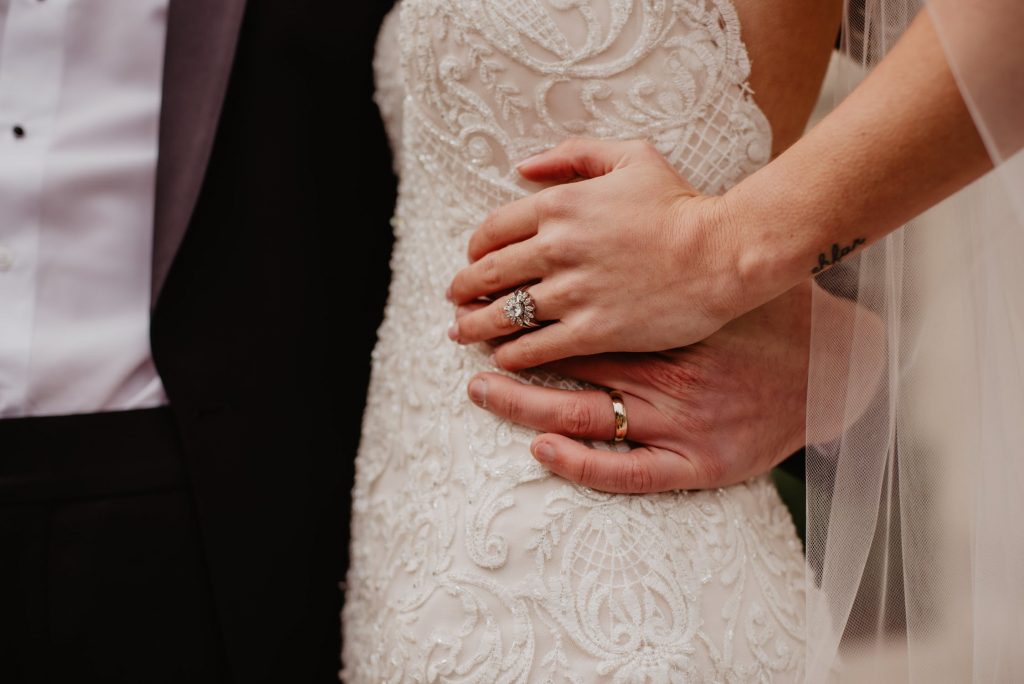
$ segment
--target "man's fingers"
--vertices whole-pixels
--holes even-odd
[[[620,493],[643,493],[685,489],[703,489],[721,485],[722,468],[708,467],[686,455],[654,446],[641,446],[626,452],[612,452],[590,448],[570,438],[610,441],[614,435],[615,420],[610,398],[606,392],[595,390],[573,391],[529,385],[496,373],[483,373],[474,377],[468,388],[469,396],[476,404],[502,418],[545,432],[534,441],[531,450],[534,456],[555,473],[567,479],[601,491]],[[628,439],[633,443],[654,440],[666,433],[665,416],[650,403],[625,393],[624,397],[629,423]]]
[[[543,387],[528,384],[494,373],[482,373],[473,378],[468,387],[469,397],[479,406],[502,418],[545,432],[555,432],[567,436],[606,441],[613,439],[615,431],[615,416],[608,393],[597,390],[576,391]],[[629,423],[629,438],[641,441],[649,438],[649,428],[664,418],[647,403],[630,396],[624,396]]]
[[[553,148],[528,159],[516,168],[524,178],[536,182],[564,182],[580,178],[594,178],[609,173],[629,154],[630,146],[637,143],[576,138],[565,141]]]
[[[543,264],[530,241],[510,245],[489,254],[458,272],[451,283],[448,296],[455,304],[463,304],[505,290],[517,287],[532,280],[539,279],[543,274]]]
[[[656,447],[640,447],[624,453],[593,449],[569,438],[554,434],[544,434],[535,439],[531,449],[535,457],[553,472],[569,480],[600,491],[633,494],[650,493],[684,489],[706,488],[715,485],[702,480],[698,469],[684,456]]]
[[[539,221],[533,196],[510,203],[491,212],[470,238],[468,249],[469,260],[474,263],[487,254],[511,244],[525,240],[537,233]]]

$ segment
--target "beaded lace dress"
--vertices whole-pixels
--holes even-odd
[[[771,132],[747,85],[749,63],[735,10],[727,0],[404,0],[384,24],[376,60],[379,105],[392,139],[400,185],[389,301],[378,342],[357,467],[346,605],[343,679],[350,682],[792,682],[803,677],[804,561],[792,521],[767,476],[715,491],[633,496],[602,494],[551,476],[527,450],[535,432],[496,418],[467,401],[466,383],[478,371],[493,370],[486,348],[457,346],[445,334],[454,313],[443,294],[464,261],[468,236],[490,210],[536,190],[517,176],[514,164],[571,136],[650,140],[697,188],[719,193],[769,160]],[[521,378],[550,386],[579,388],[570,380],[536,373]]]

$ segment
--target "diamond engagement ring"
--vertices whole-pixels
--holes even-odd
[[[524,289],[518,289],[509,295],[505,302],[503,309],[505,317],[519,326],[523,328],[533,328],[538,326],[535,319],[535,302],[529,293]]]

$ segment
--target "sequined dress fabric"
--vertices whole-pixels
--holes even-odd
[[[802,551],[790,517],[767,476],[715,491],[633,496],[601,494],[550,475],[527,450],[535,432],[496,418],[467,401],[466,384],[474,373],[491,369],[486,348],[460,348],[445,336],[454,312],[443,296],[448,282],[464,264],[468,236],[490,210],[537,190],[518,178],[514,164],[571,136],[648,140],[703,192],[719,193],[768,161],[771,132],[747,85],[749,63],[734,6],[723,0],[404,0],[384,24],[376,56],[377,100],[392,140],[400,183],[389,303],[378,341],[357,469],[344,626],[345,682],[790,682],[802,679],[804,580]],[[521,379],[554,387],[579,388],[572,380],[533,373]]]

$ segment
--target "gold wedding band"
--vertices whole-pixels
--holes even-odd
[[[628,432],[628,422],[626,410],[622,394],[612,389],[609,393],[615,418],[615,435],[613,441],[617,443],[625,440]]]

